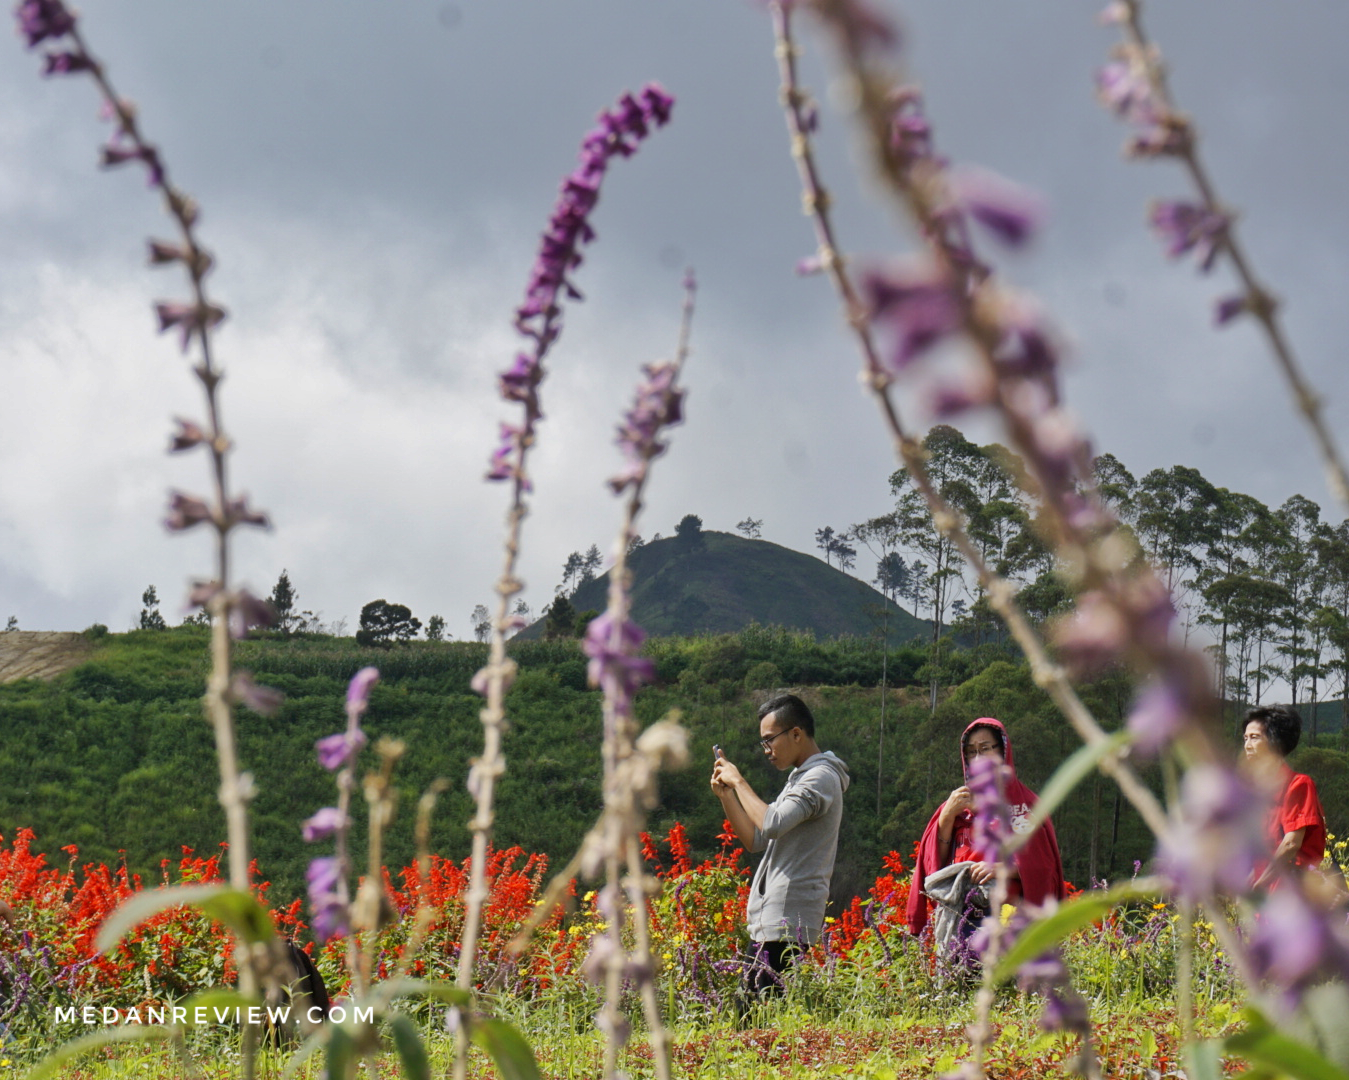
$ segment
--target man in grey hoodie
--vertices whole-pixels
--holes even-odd
[[[781,988],[781,974],[799,945],[815,943],[822,930],[842,813],[842,796],[851,781],[844,763],[831,752],[821,752],[815,740],[815,721],[807,705],[793,694],[782,694],[767,700],[758,711],[760,742],[770,763],[781,771],[791,770],[783,790],[770,805],[759,798],[737,767],[718,753],[710,783],[738,839],[749,852],[765,852],[753,877],[747,907],[748,932],[757,962],[747,970],[743,991],[754,998]]]

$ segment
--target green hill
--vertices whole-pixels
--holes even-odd
[[[629,559],[633,575],[632,618],[649,634],[687,636],[704,633],[736,633],[752,623],[810,632],[818,639],[849,635],[861,637],[880,636],[883,620],[888,641],[896,643],[930,635],[930,623],[918,619],[862,581],[812,556],[763,540],[750,540],[723,532],[703,531],[691,540],[673,537],[652,541],[635,550]],[[607,573],[581,586],[570,599],[577,611],[605,609],[610,579]],[[542,620],[521,634],[526,639],[543,636]]]

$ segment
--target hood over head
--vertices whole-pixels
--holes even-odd
[[[1009,736],[1003,723],[995,718],[985,717],[972,721],[962,732],[958,746],[958,750],[963,774],[968,782],[968,764],[964,755],[965,742],[973,730],[980,727],[984,727],[994,730],[1000,738],[1002,743],[1004,756],[1004,764],[1015,773],[1012,746]]]

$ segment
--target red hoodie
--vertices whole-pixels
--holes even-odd
[[[1065,892],[1060,853],[1052,823],[1048,820],[1014,856],[1020,882],[1013,881],[1012,895],[1023,895],[1032,903],[1041,903],[1050,896],[1062,899]],[[908,899],[907,920],[911,933],[920,934],[926,926],[931,902],[922,891],[926,878],[944,865],[940,860],[938,820],[942,809],[939,805],[923,833]],[[959,744],[962,767],[967,769],[963,751],[965,741],[972,729],[982,726],[994,729],[1001,737],[1005,753],[1005,763],[1010,771],[1004,787],[1014,831],[1023,831],[1025,821],[1037,801],[1036,795],[1016,778],[1010,739],[1003,724],[994,718],[980,718],[970,723],[962,733]],[[985,855],[974,850],[971,842],[973,814],[967,810],[957,816],[953,829],[951,861],[991,861],[992,853]]]

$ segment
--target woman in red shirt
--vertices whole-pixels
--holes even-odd
[[[1280,875],[1291,869],[1302,870],[1319,866],[1324,858],[1326,834],[1325,818],[1314,781],[1308,775],[1292,773],[1285,759],[1299,743],[1302,726],[1301,715],[1291,706],[1256,707],[1248,711],[1242,730],[1246,765],[1257,780],[1268,785],[1276,800],[1269,817],[1268,828],[1273,857],[1269,863],[1258,868],[1252,888],[1276,888]]]

